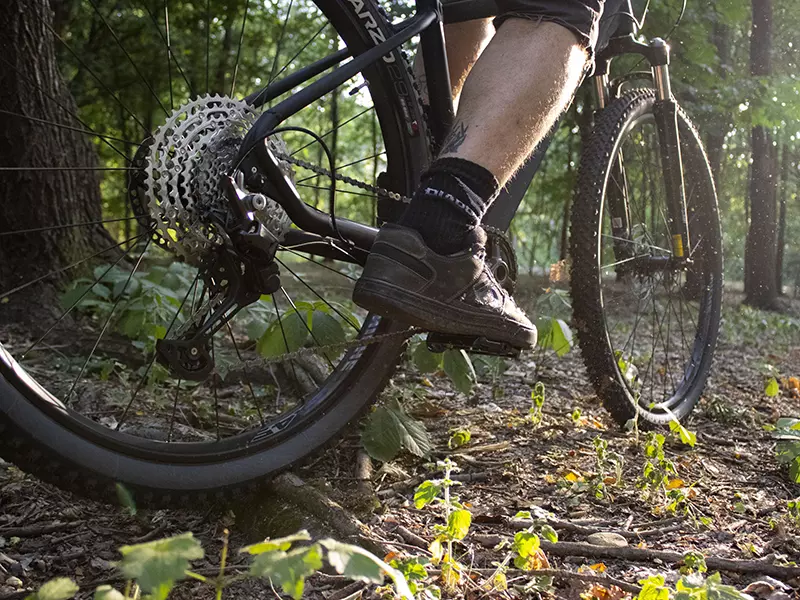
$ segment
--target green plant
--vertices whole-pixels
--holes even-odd
[[[419,339],[412,346],[410,354],[414,364],[421,373],[434,373],[440,371],[444,371],[458,391],[467,394],[471,392],[477,380],[475,368],[468,354],[463,350],[448,350],[442,353],[434,353],[428,350],[426,341]]]
[[[417,488],[414,495],[414,504],[416,509],[421,509],[430,504],[435,504],[444,508],[444,525],[438,524],[433,527],[437,535],[429,547],[434,564],[441,563],[443,581],[451,588],[460,580],[464,567],[454,558],[453,545],[455,541],[463,540],[468,533],[472,518],[471,512],[462,504],[458,501],[458,497],[451,493],[451,488],[461,484],[451,479],[451,474],[460,470],[456,464],[448,458],[443,461],[438,461],[435,466],[443,472],[443,479],[425,480]]]
[[[393,460],[401,450],[405,450],[416,456],[426,457],[432,449],[432,444],[424,425],[407,414],[397,398],[393,397],[383,405],[377,407],[367,418],[361,433],[361,441],[365,450],[372,458],[385,462]]]
[[[775,450],[777,459],[779,463],[787,467],[790,479],[796,483],[800,483],[800,419],[792,418],[780,418],[773,428],[773,436],[777,441]]]
[[[531,393],[531,397],[532,403],[528,415],[528,419],[534,427],[538,427],[541,423],[543,419],[543,407],[545,400],[545,386],[543,382],[539,381],[535,385]]]
[[[674,417],[669,423],[670,430],[673,434],[676,437],[685,445],[692,447],[694,447],[696,442],[696,434],[686,428]]]
[[[471,441],[471,433],[469,429],[462,428],[458,428],[450,431],[450,437],[448,441],[448,449],[454,449],[463,446]]]
[[[250,578],[268,579],[271,583],[296,600],[302,597],[306,578],[320,570],[326,561],[338,574],[353,580],[382,584],[387,575],[392,580],[397,594],[405,600],[413,600],[413,595],[403,573],[362,548],[326,538],[310,544],[311,538],[307,531],[281,538],[266,540],[243,548],[238,552],[252,557],[247,573],[227,574],[228,535],[225,531],[218,575],[213,577],[205,576],[190,569],[191,562],[204,557],[204,550],[191,533],[120,548],[122,559],[117,566],[128,581],[123,593],[105,584],[95,590],[95,600],[138,600],[142,591],[148,600],[166,600],[177,582],[188,578],[201,582],[214,590],[216,600],[220,600],[225,588],[236,582]],[[68,579],[62,578],[47,583],[28,600],[67,600],[76,594],[79,588]]]
[[[648,432],[645,441],[644,452],[645,460],[642,475],[637,482],[637,486],[642,489],[647,499],[651,499],[654,493],[658,493],[663,495],[669,482],[669,475],[677,473],[673,462],[665,456],[664,447],[665,438],[661,433]]]
[[[622,472],[624,464],[624,460],[623,456],[616,452],[608,450],[608,442],[597,436],[593,440],[593,444],[595,451],[595,461],[596,473],[592,480],[595,497],[599,499],[609,499],[610,495],[608,491],[608,485],[618,487],[622,481]]]

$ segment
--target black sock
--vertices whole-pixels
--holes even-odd
[[[400,220],[400,224],[414,229],[420,233],[428,247],[440,254],[452,254],[464,248],[466,235],[478,225],[499,190],[499,183],[492,173],[481,166],[466,160],[457,158],[437,159],[424,174],[408,208]]]

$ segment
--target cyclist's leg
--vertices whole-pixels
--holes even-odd
[[[488,170],[497,180],[500,187],[506,183],[552,126],[560,113],[566,108],[582,76],[587,60],[587,54],[571,31],[554,22],[539,22],[523,19],[510,19],[505,21],[468,76],[461,97],[461,101],[452,132],[444,144],[440,157],[456,158],[472,162]]]
[[[465,81],[471,69],[491,39],[495,32],[491,19],[481,19],[472,21],[445,25],[445,38],[451,87],[454,104],[458,106],[459,97]],[[423,103],[428,104],[428,94],[421,50],[414,59],[414,73],[420,85]]]
[[[536,344],[536,328],[495,281],[484,262],[485,235],[478,225],[497,193],[543,137],[570,100],[591,55],[604,0],[500,0],[510,5],[497,33],[467,76],[454,126],[443,146],[441,154],[426,173],[398,227],[385,227],[378,236],[353,296],[356,302],[369,309],[431,330],[499,341],[515,347],[530,347]]]

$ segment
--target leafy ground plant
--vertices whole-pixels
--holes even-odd
[[[789,478],[796,483],[800,483],[800,419],[794,418],[779,418],[773,430],[773,436],[777,441],[775,450],[777,459],[779,463],[787,467]]]
[[[436,463],[436,467],[442,471],[444,475],[442,479],[427,480],[421,483],[417,488],[414,495],[414,505],[416,509],[421,509],[430,504],[443,506],[444,511],[445,525],[436,524],[434,528],[437,534],[429,549],[432,555],[432,563],[441,564],[442,572],[442,579],[447,588],[453,588],[460,580],[465,568],[454,557],[454,542],[465,538],[469,530],[472,519],[471,512],[462,504],[458,501],[458,497],[451,493],[451,488],[461,484],[451,479],[452,474],[460,470],[456,464],[448,458]]]
[[[313,543],[308,532],[304,530],[286,537],[266,540],[243,548],[238,552],[252,557],[246,573],[226,574],[228,550],[227,531],[225,535],[218,576],[212,578],[190,570],[191,561],[203,558],[205,552],[191,533],[120,548],[122,560],[116,565],[128,581],[122,592],[107,585],[97,587],[94,600],[136,600],[143,594],[150,600],[166,600],[179,580],[192,579],[199,581],[213,589],[217,600],[221,600],[225,588],[236,582],[250,578],[267,579],[285,594],[297,600],[302,597],[306,578],[321,570],[326,562],[339,574],[352,580],[382,584],[387,576],[392,580],[397,595],[405,600],[413,600],[413,595],[403,574],[371,553],[357,546],[341,543],[332,539],[323,539]],[[49,582],[25,600],[68,600],[78,592],[78,586],[69,579],[59,578]]]

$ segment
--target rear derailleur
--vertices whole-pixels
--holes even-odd
[[[225,243],[204,256],[200,265],[200,276],[204,285],[203,295],[206,299],[199,309],[192,310],[190,318],[168,339],[157,340],[156,349],[158,360],[170,369],[175,376],[188,380],[204,380],[214,369],[212,337],[242,309],[255,302],[263,295],[271,295],[281,288],[279,269],[274,259],[279,245],[277,239],[259,222],[253,219],[247,228],[226,228]],[[253,203],[256,209],[261,201],[260,195],[243,195],[239,199],[245,207]]]

